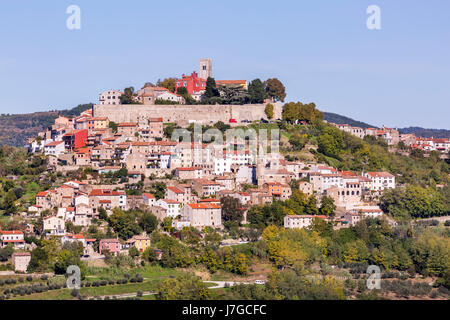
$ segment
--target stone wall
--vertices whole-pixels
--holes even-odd
[[[93,116],[100,117],[108,117],[110,121],[118,123],[123,122],[138,122],[140,118],[155,117],[162,117],[164,122],[174,122],[180,125],[186,125],[191,119],[204,124],[210,124],[219,121],[226,123],[231,119],[236,119],[239,123],[243,120],[248,120],[253,121],[267,118],[264,111],[266,104],[254,104],[252,105],[94,105],[93,110]],[[281,118],[282,103],[274,103],[274,119]]]

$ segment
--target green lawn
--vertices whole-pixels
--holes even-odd
[[[144,278],[144,282],[140,283],[130,283],[119,285],[110,285],[98,287],[82,287],[80,290],[80,294],[84,296],[95,297],[93,296],[116,295],[127,293],[135,293],[138,291],[151,291],[155,290],[158,283],[174,275],[174,277],[183,273],[183,271],[172,269],[166,269],[159,266],[147,266],[139,268],[134,268],[130,270],[124,270],[124,273],[128,273],[132,276],[139,272]],[[14,297],[10,300],[61,300],[74,299],[71,295],[71,289],[63,288],[65,289],[51,290],[46,292]],[[106,270],[92,269],[97,273],[93,274],[89,274],[86,279],[91,282],[105,277],[118,279],[123,277],[123,275],[114,277],[106,273],[108,269],[104,268]]]

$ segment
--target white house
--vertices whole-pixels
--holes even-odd
[[[166,209],[166,215],[169,217],[175,218],[181,214],[181,203],[177,201],[169,199],[161,199],[157,201],[156,200],[155,206],[158,206],[163,208]]]
[[[221,221],[221,206],[211,203],[194,203],[192,204],[188,204],[183,206],[181,217],[183,221],[189,222],[191,226],[196,227],[200,227],[209,226],[215,228],[219,228],[222,226]]]
[[[1,247],[4,247],[8,245],[8,244],[12,244],[14,248],[24,248],[25,243],[24,239],[24,235],[22,231],[14,230],[10,231],[0,230],[0,241]]]
[[[391,188],[395,188],[395,177],[391,174],[387,172],[366,172],[364,176],[368,178],[372,181],[371,187],[373,191],[380,191]]]
[[[146,204],[147,206],[151,206],[155,205],[156,199],[154,195],[149,193],[143,193],[142,196],[145,205]]]
[[[49,143],[44,146],[44,154],[48,156],[49,155],[59,156],[61,154],[65,152],[65,146],[64,141],[54,141]]]
[[[298,228],[298,229],[310,226],[312,223],[314,218],[325,219],[326,219],[326,216],[320,215],[286,215],[284,218],[284,227],[287,228]]]
[[[123,93],[121,91],[117,90],[109,90],[100,94],[99,99],[100,105],[115,105],[120,104],[120,98]]]
[[[56,216],[50,216],[43,219],[43,229],[44,231],[48,231],[51,235],[56,235],[63,236],[65,233],[65,223],[64,219],[61,218]]]

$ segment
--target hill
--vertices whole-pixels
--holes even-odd
[[[20,147],[25,145],[27,138],[35,137],[39,132],[52,125],[55,119],[60,115],[71,117],[79,114],[83,111],[92,108],[92,104],[83,104],[71,109],[59,110],[55,110],[44,112],[38,112],[26,114],[4,114],[0,115],[0,145],[5,144]]]
[[[368,128],[376,128],[376,126],[371,125],[364,122],[358,121],[351,118],[347,117],[334,113],[327,112],[323,112],[324,114],[324,120],[325,120],[332,123],[339,124],[347,124],[351,126],[360,127],[365,129]]]
[[[406,128],[402,128],[398,131],[402,134],[408,134],[413,133],[417,136],[428,138],[434,137],[435,138],[450,138],[450,130],[442,129],[433,129],[417,127],[410,127]]]
[[[398,130],[400,134],[409,134],[413,133],[416,137],[432,138],[430,137],[439,138],[450,138],[450,130],[442,129],[434,129],[418,127],[409,127],[407,128],[399,128]],[[324,120],[334,123],[339,124],[348,124],[352,126],[360,127],[365,129],[370,127],[377,128],[376,126],[368,124],[364,122],[358,121],[351,118],[340,115],[334,113],[324,112]]]

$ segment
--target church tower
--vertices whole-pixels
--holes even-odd
[[[204,59],[206,58],[202,58],[201,60],[200,58],[200,68],[199,77],[205,79],[209,78],[207,77],[212,77],[212,59],[210,58]]]

